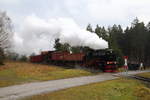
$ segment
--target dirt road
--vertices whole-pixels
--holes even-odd
[[[115,74],[109,73],[105,73],[103,74],[92,76],[88,76],[72,78],[56,80],[47,81],[43,82],[29,83],[21,85],[10,86],[8,87],[0,88],[0,100],[14,100],[27,96],[35,95],[47,92],[50,92],[59,90],[67,88],[72,87],[83,85],[91,83],[101,82],[106,80],[110,80],[118,78],[117,76],[121,74],[121,75],[125,75],[125,73],[119,73]],[[134,74],[146,72],[150,72],[150,71],[133,71],[131,72],[131,71],[127,73],[129,74]]]

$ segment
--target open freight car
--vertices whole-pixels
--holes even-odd
[[[43,56],[41,55],[37,55],[33,56],[30,56],[30,62],[36,63],[40,63],[44,61]]]
[[[48,63],[49,62],[51,58],[52,52],[55,52],[53,51],[42,51],[41,54],[37,55],[30,56],[30,62],[35,63]]]
[[[53,64],[58,65],[62,65],[70,67],[73,67],[77,64],[81,65],[80,64],[82,63],[84,55],[83,53],[72,53],[66,52],[56,51],[58,52],[53,52],[51,55],[51,59],[49,59]]]

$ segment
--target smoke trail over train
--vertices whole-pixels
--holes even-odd
[[[57,38],[59,38],[61,43],[68,43],[72,46],[87,46],[94,49],[103,49],[108,48],[108,43],[104,40],[101,38],[100,38],[94,33],[89,32],[84,29],[81,29],[75,22],[75,21],[69,18],[57,18],[55,19],[51,18],[47,20],[42,19],[34,15],[26,17],[22,23],[20,23],[21,26],[18,32],[15,33],[14,38],[14,50],[22,54],[30,54],[34,52],[38,52],[41,50],[53,50],[54,40]]]

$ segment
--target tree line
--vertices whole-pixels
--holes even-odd
[[[108,41],[109,47],[110,48],[118,52],[118,53],[120,57],[124,56],[128,56],[130,64],[131,63],[135,63],[144,62],[145,65],[150,65],[150,60],[149,62],[150,56],[150,46],[149,42],[150,38],[150,22],[146,25],[142,22],[139,21],[137,17],[136,19],[133,20],[130,27],[127,27],[123,30],[121,26],[122,25],[113,25],[112,27],[108,27],[108,29],[103,28],[105,27],[99,27],[98,24],[95,30],[95,33],[100,37],[101,37],[107,41]]]

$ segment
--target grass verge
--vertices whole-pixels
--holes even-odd
[[[136,80],[126,79],[118,79],[116,80],[112,80],[99,83],[96,83],[83,86],[75,87],[58,91],[55,92],[38,95],[32,96],[33,97],[28,97],[21,100],[149,100],[150,96],[150,89],[148,88],[143,84]]]
[[[36,64],[21,62],[7,62],[4,66],[0,66],[0,87],[3,87],[16,84],[20,84],[28,82],[41,81],[51,80],[67,78],[74,77],[90,75],[93,75],[93,73],[84,70],[74,69],[65,69],[60,67],[54,66],[50,66],[46,65]]]
[[[150,72],[145,72],[147,73],[142,73],[136,75],[140,76],[150,78]]]

